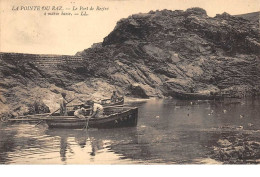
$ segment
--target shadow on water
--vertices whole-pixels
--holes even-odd
[[[95,156],[102,154],[106,160],[106,156],[107,154],[110,158],[111,154],[115,154],[119,160],[123,154],[115,152],[111,147],[115,144],[122,143],[127,143],[131,144],[136,142],[136,127],[132,128],[128,128],[108,129],[102,129],[98,130],[98,129],[83,130],[63,129],[47,129],[45,132],[46,135],[53,137],[59,137],[60,141],[60,158],[64,163],[67,159],[67,153],[74,154],[79,152],[74,149],[75,153],[71,147],[76,145],[86,152],[85,156],[87,156],[91,161],[89,162],[95,162]],[[102,163],[107,163],[103,161]],[[115,163],[114,161],[110,163]],[[111,153],[110,155],[107,153]]]
[[[0,164],[4,164],[10,160],[7,153],[5,152],[11,151],[11,152],[15,150],[15,146],[16,146],[14,139],[17,133],[17,131],[15,131],[5,130],[2,126],[2,124],[0,124]]]

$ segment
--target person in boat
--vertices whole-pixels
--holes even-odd
[[[39,111],[39,107],[40,107],[38,99],[34,101],[34,114],[39,114],[40,112]]]
[[[68,102],[66,98],[66,93],[62,92],[64,93],[61,93],[62,97],[60,100],[60,115],[63,116],[67,116],[68,114],[67,115],[67,110],[66,105]]]
[[[116,92],[117,91],[113,91],[113,93],[110,100],[111,100],[112,103],[114,103],[118,100],[118,96]]]
[[[88,100],[87,103],[91,108],[89,109],[91,109],[90,113],[90,117],[93,118],[101,118],[103,117],[103,113],[104,109],[103,106],[97,103],[93,103],[95,102],[92,100]]]
[[[82,107],[83,108],[78,109],[74,112],[74,116],[76,116],[76,117],[81,119],[85,118],[86,110],[86,109]]]

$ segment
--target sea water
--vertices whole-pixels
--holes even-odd
[[[71,130],[69,129],[49,129],[45,123],[38,125],[28,123],[0,124],[0,163],[3,164],[213,164],[235,164],[260,163],[260,154],[259,150],[260,144],[260,99],[246,99],[237,101],[186,101],[171,99],[153,99],[140,102],[132,102],[127,104],[139,107],[138,123],[137,127],[110,129]]]

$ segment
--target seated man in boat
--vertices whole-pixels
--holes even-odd
[[[74,112],[74,116],[76,116],[76,117],[81,119],[85,118],[86,110],[86,109],[82,107],[83,108],[78,109]]]
[[[116,91],[113,91],[113,93],[111,97],[111,103],[115,103],[118,99],[118,95],[117,95]]]
[[[101,118],[103,117],[103,113],[104,109],[103,106],[97,103],[93,103],[95,102],[92,100],[88,100],[87,102],[88,106],[89,104],[91,108],[89,109],[91,109],[90,116],[92,118]]]
[[[66,93],[63,92],[62,94],[61,92],[62,98],[61,97],[59,101],[60,103],[60,115],[63,116],[67,116],[68,114],[67,115],[67,110],[66,105],[68,102],[66,99]]]

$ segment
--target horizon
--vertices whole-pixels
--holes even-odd
[[[75,6],[81,6],[82,4],[86,6],[101,6],[100,3],[105,7],[109,7],[110,11],[89,13],[89,16],[85,17],[79,17],[75,16],[71,17],[53,16],[44,16],[39,12],[15,12],[10,9],[13,4],[24,5],[24,1],[16,0],[11,0],[11,2],[4,0],[1,3],[1,20],[0,53],[7,53],[39,54],[43,55],[47,54],[52,55],[75,55],[76,53],[89,48],[95,43],[102,43],[104,38],[115,28],[116,24],[120,19],[127,18],[133,14],[144,13],[151,11],[161,10],[165,9],[174,11],[177,10],[185,10],[194,7],[199,7],[205,9],[208,16],[213,17],[217,14],[221,14],[225,12],[231,15],[240,15],[260,12],[259,3],[260,5],[260,0],[248,0],[245,2],[241,0],[235,0],[236,6],[234,6],[234,0],[213,0],[209,2],[205,0],[196,1],[196,0],[185,1],[175,0],[171,3],[166,0],[159,2],[155,0],[150,0],[148,4],[148,0],[127,0],[123,1],[115,0],[111,1],[105,0],[81,0],[76,2]],[[41,5],[46,4],[59,5],[59,2],[54,2],[50,0],[41,1],[39,0],[27,0],[26,3],[30,2],[30,5]],[[71,6],[68,0],[62,0],[64,6]]]

